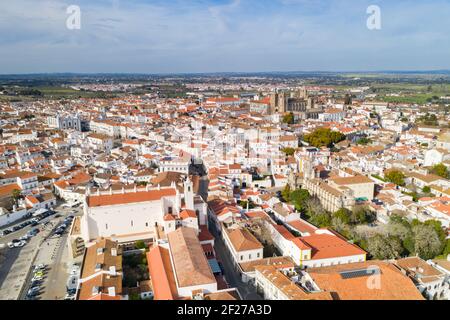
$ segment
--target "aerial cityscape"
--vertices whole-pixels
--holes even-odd
[[[103,1],[73,3],[52,0],[41,9],[53,18],[29,37],[43,42],[31,44],[25,33],[40,21],[29,11],[30,26],[14,22],[29,1],[21,0],[5,6],[5,20],[18,28],[14,39],[0,36],[0,49],[4,54],[0,66],[0,300],[170,300],[174,301],[377,300],[450,300],[450,66],[434,46],[427,54],[411,45],[417,54],[401,58],[393,46],[391,56],[364,64],[355,54],[341,59],[335,47],[328,52],[338,56],[319,66],[320,54],[309,62],[303,55],[314,55],[314,49],[307,47],[296,68],[294,56],[267,49],[267,62],[260,42],[267,44],[274,35],[262,28],[253,62],[240,51],[255,43],[250,34],[243,35],[246,45],[230,44],[232,34],[239,36],[242,25],[234,19],[249,18],[246,9],[252,2],[255,12],[263,9],[252,1],[206,1],[209,6],[204,12],[200,4],[180,4],[179,11],[158,1],[137,0],[131,4],[111,0],[110,19],[95,17]],[[113,44],[147,14],[158,24],[157,13],[166,16],[171,9],[177,26],[161,26],[169,41],[154,40],[155,50],[147,50],[144,34],[141,47],[130,40],[130,46],[121,51]],[[285,18],[299,5],[308,15],[307,19],[313,26],[325,11],[342,9],[339,1],[322,1],[314,10],[308,1],[279,0],[280,15],[269,21]],[[361,0],[361,33],[382,32],[391,26],[380,19],[384,9]],[[192,26],[181,18],[194,12],[197,18],[209,14],[218,21],[217,30],[197,30],[213,22]],[[217,39],[209,39],[217,32],[225,43],[204,58],[205,43],[192,45],[195,31],[214,46]],[[90,31],[96,20],[118,24],[115,32],[104,26],[105,37],[96,38],[100,29]],[[44,39],[51,32],[70,35],[68,42]],[[291,32],[275,46],[281,51],[290,50]],[[63,31],[49,31],[61,19]],[[153,13],[139,14],[139,10],[152,5]],[[264,314],[270,311],[250,309],[243,313]],[[187,38],[183,40],[174,36],[184,28]],[[115,22],[122,9],[126,19]],[[450,12],[448,2],[440,12]],[[253,21],[247,27],[253,30],[258,24]],[[398,35],[388,34],[389,44]],[[416,10],[431,10],[426,4]],[[337,33],[344,28],[338,20]],[[184,314],[196,311],[183,309]]]

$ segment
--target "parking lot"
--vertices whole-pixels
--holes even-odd
[[[53,215],[41,219],[38,226],[28,226],[0,238],[0,244],[7,245],[3,250],[4,260],[0,266],[0,299],[25,299],[29,290],[33,287],[35,287],[38,282],[32,283],[32,279],[34,275],[33,266],[41,264],[46,264],[45,270],[40,270],[43,274],[39,272],[39,290],[36,288],[30,291],[29,299],[60,299],[65,297],[65,286],[68,275],[67,267],[69,259],[67,251],[67,233],[70,227],[70,221],[63,222],[70,215],[81,215],[81,208],[68,208],[58,207]],[[41,231],[27,240],[25,246],[12,246],[14,238],[18,240],[32,230],[37,228]],[[63,224],[67,226],[64,228],[58,228]]]

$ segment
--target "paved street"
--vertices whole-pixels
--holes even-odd
[[[0,300],[11,300],[24,299],[32,276],[32,272],[30,272],[32,265],[43,263],[49,266],[47,274],[45,276],[40,299],[59,299],[63,298],[66,292],[65,288],[68,275],[67,233],[60,238],[54,239],[47,239],[55,227],[67,216],[73,211],[77,210],[76,216],[81,213],[81,209],[63,208],[59,207],[55,211],[62,216],[55,219],[53,215],[41,221],[41,223],[49,222],[45,227],[41,224],[38,226],[41,231],[38,235],[30,239],[28,243],[22,248],[4,249],[4,260],[0,266]],[[23,229],[8,235],[0,239],[0,242],[5,244],[13,239],[16,239],[27,233],[33,227],[27,227]]]
[[[36,264],[44,264],[48,265],[46,276],[43,283],[43,291],[40,298],[43,300],[59,300],[65,297],[66,291],[66,283],[69,276],[69,264],[67,243],[68,235],[64,234],[61,238],[51,239],[46,240],[43,244],[44,251],[41,249],[36,259]]]
[[[262,300],[262,298],[257,294],[255,289],[250,285],[245,283],[241,280],[241,276],[234,265],[232,258],[224,242],[221,237],[213,227],[212,227],[210,231],[215,236],[214,248],[218,259],[222,264],[225,270],[225,277],[228,284],[232,287],[237,288],[241,295],[244,300]],[[212,223],[209,225],[212,226]]]
[[[28,244],[21,248],[6,249],[5,254],[5,260],[0,267],[0,300],[16,300],[19,298],[22,287],[23,284],[33,263],[34,258],[38,250],[39,245],[45,235],[43,231],[30,240]]]

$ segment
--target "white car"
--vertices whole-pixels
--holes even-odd
[[[22,247],[26,245],[28,243],[24,240],[23,240],[19,242],[17,242],[13,245],[16,247]]]
[[[15,246],[13,242],[10,242],[7,244],[8,248],[14,248]]]
[[[43,276],[36,276],[36,275],[32,278],[32,282],[36,281],[40,281],[43,280]]]
[[[75,295],[67,294],[66,294],[64,298],[64,300],[75,300]]]
[[[40,265],[36,265],[33,270],[33,272],[37,272],[45,269],[46,267],[46,265],[44,264],[38,264]]]

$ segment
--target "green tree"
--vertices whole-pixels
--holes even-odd
[[[291,201],[294,205],[297,211],[304,211],[305,209],[305,205],[307,200],[311,197],[309,191],[304,189],[298,189],[294,191],[293,191],[290,196]]]
[[[294,148],[286,147],[288,148],[283,148],[282,151],[284,153],[288,156],[293,156],[295,154],[295,150]]]
[[[129,295],[129,300],[142,300],[140,295],[136,293],[133,293]]]
[[[289,113],[283,116],[283,123],[288,124],[294,124],[295,120],[294,115],[291,111],[291,113]]]
[[[317,226],[322,227],[328,227],[332,225],[332,218],[330,213],[325,210],[321,204],[319,199],[315,197],[306,199],[304,206],[304,211],[308,218],[309,222]]]
[[[403,241],[405,240],[412,235],[412,231],[411,227],[407,221],[406,222],[402,219],[391,219],[388,224],[387,227],[387,231],[390,236],[398,237],[399,239]]]
[[[373,142],[372,141],[372,140],[365,137],[361,138],[357,141],[358,146],[359,145],[367,145]]]
[[[289,184],[287,184],[281,193],[281,194],[283,198],[286,202],[290,202],[291,188]]]
[[[146,247],[145,243],[143,242],[145,241],[139,240],[137,242],[136,240],[135,247],[138,249],[145,249]]]
[[[336,219],[343,223],[343,224],[348,225],[350,224],[350,217],[352,213],[351,211],[345,208],[342,208],[333,214],[333,219]]]
[[[406,176],[400,171],[396,170],[391,170],[385,174],[385,178],[386,180],[395,184],[399,186],[404,186],[405,184],[405,180]]]
[[[335,144],[344,140],[346,136],[339,132],[333,131],[327,128],[320,128],[309,134],[304,136],[303,140],[311,145],[318,148],[323,147],[331,147]]]
[[[390,237],[386,237],[378,234],[368,239],[368,250],[373,258],[382,260],[393,259],[399,258],[403,249],[400,241],[398,238],[389,236]]]
[[[354,224],[359,225],[373,222],[376,218],[375,214],[366,206],[363,206],[359,205],[361,206],[355,206],[351,212],[350,217],[350,222]]]
[[[442,224],[440,221],[434,220],[428,220],[423,224],[433,227],[436,233],[437,234],[442,246],[442,250],[444,248],[447,236],[447,233],[442,226]]]
[[[449,171],[445,165],[441,163],[434,166],[433,167],[430,172],[441,177],[445,178],[449,178]]]
[[[428,225],[419,225],[414,228],[414,249],[415,253],[425,260],[432,259],[439,255],[442,251],[442,245],[440,240],[435,230],[432,226]]]
[[[447,258],[447,254],[448,256],[450,253],[450,239],[448,239],[447,238],[445,247],[443,251],[444,258]]]
[[[422,190],[423,192],[428,194],[429,193],[431,192],[431,188],[428,186],[424,186]]]
[[[324,213],[315,214],[311,216],[310,221],[313,224],[317,226],[322,228],[329,227],[332,225],[332,221],[331,216],[328,212],[322,212]]]
[[[14,202],[14,204],[18,205],[18,201],[21,197],[21,191],[17,189],[13,189],[15,190],[12,190],[12,198]]]

